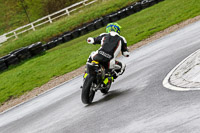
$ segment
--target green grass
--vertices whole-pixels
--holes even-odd
[[[19,27],[29,23],[28,19],[23,8],[21,0],[0,0],[0,35],[13,30]],[[44,0],[23,0],[23,4],[26,8],[27,13],[31,22],[32,22],[47,15],[62,9],[73,4],[78,2],[82,0]],[[53,7],[50,6],[54,5],[53,6]]]
[[[26,17],[25,13],[24,13],[22,8],[17,4],[18,2],[14,0],[10,0],[8,1],[4,0],[0,0],[0,28],[1,26],[0,31],[0,35],[4,34],[5,33],[11,31],[9,30],[13,30],[18,27],[24,24],[27,24],[28,23],[28,19],[27,21]]]
[[[64,32],[69,31],[76,27],[81,25],[86,22],[91,21],[97,18],[117,10],[123,7],[136,0],[107,0],[103,2],[100,1],[102,0],[100,0],[95,4],[85,8],[80,12],[70,15],[70,17],[66,17],[60,20],[41,28],[33,32],[34,31],[32,31],[21,36],[16,40],[11,40],[4,43],[3,44],[0,48],[0,57],[7,54],[12,51],[19,48],[35,43],[39,41],[46,42],[51,38],[54,36],[56,36],[63,33]]]
[[[87,59],[91,52],[99,48],[99,45],[90,45],[85,42],[86,38],[90,36],[96,36],[105,31],[105,27],[98,30],[64,44],[58,46],[48,51],[40,56],[35,57],[19,64],[0,74],[0,103],[3,103],[11,98],[20,96],[25,92],[29,91],[46,83],[54,77],[57,76],[62,75],[71,71],[84,65]],[[122,34],[127,40],[129,46],[144,39],[147,38],[153,34],[170,26],[180,22],[187,19],[200,15],[200,10],[199,6],[200,4],[200,0],[165,0],[165,1],[153,6],[138,13],[130,16],[117,22],[122,26]]]

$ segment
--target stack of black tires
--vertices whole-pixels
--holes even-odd
[[[46,49],[49,49],[54,47],[61,43],[64,43],[69,41],[78,37],[86,34],[90,32],[98,29],[105,26],[109,23],[111,22],[115,22],[126,17],[130,15],[138,12],[159,2],[165,0],[142,0],[140,1],[135,3],[119,10],[120,11],[114,12],[112,13],[97,19],[91,22],[84,24],[82,25],[84,26],[75,29],[71,31],[68,31],[64,33],[60,36],[55,38],[52,38],[51,41],[46,44],[45,45]],[[60,41],[57,40],[60,39]]]
[[[44,47],[41,42],[37,42],[39,43],[36,43],[26,47],[23,47],[14,51],[11,52],[7,55],[0,58],[0,71],[2,71],[6,70],[9,66],[18,64],[20,62],[30,58],[41,53],[45,50]]]

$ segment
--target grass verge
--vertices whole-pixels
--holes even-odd
[[[35,43],[39,41],[46,42],[51,38],[58,35],[63,33],[64,32],[69,31],[78,26],[82,25],[82,24],[93,20],[97,18],[110,13],[116,11],[132,2],[137,1],[135,0],[108,0],[101,2],[103,0],[99,0],[98,2],[93,5],[88,6],[77,12],[73,14],[68,17],[66,17],[46,26],[38,29],[35,31],[31,31],[21,35],[18,39],[14,40],[10,40],[4,43],[3,44],[0,48],[0,57],[7,54],[12,51],[19,48]]]
[[[105,31],[105,27],[98,30],[64,44],[63,44],[48,51],[42,55],[32,58],[27,61],[15,66],[0,74],[0,103],[3,103],[11,98],[15,98],[36,87],[38,87],[46,83],[54,77],[57,76],[62,75],[75,69],[85,64],[88,57],[91,52],[99,48],[99,45],[90,45],[85,42],[86,38],[90,36],[96,36]],[[147,38],[151,35],[170,26],[190,18],[200,15],[200,9],[198,5],[200,5],[200,0],[166,0],[154,6],[132,15],[117,22],[123,27],[122,34],[127,40],[129,45],[133,44]]]

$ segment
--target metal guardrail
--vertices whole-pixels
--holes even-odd
[[[39,19],[31,23],[18,28],[14,30],[4,34],[0,36],[0,43],[2,43],[8,40],[8,39],[13,37],[18,38],[18,35],[26,32],[30,30],[36,31],[36,27],[38,27],[47,23],[53,23],[53,19],[54,20],[66,15],[69,16],[71,12],[76,11],[76,10],[85,6],[87,6],[91,4],[92,4],[98,0],[83,0],[83,1],[76,3],[70,6],[56,12]]]

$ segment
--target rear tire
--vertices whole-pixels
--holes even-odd
[[[92,87],[93,82],[94,78],[89,75],[88,75],[85,80],[83,86],[82,90],[81,99],[84,104],[91,104],[95,95],[95,92]]]

